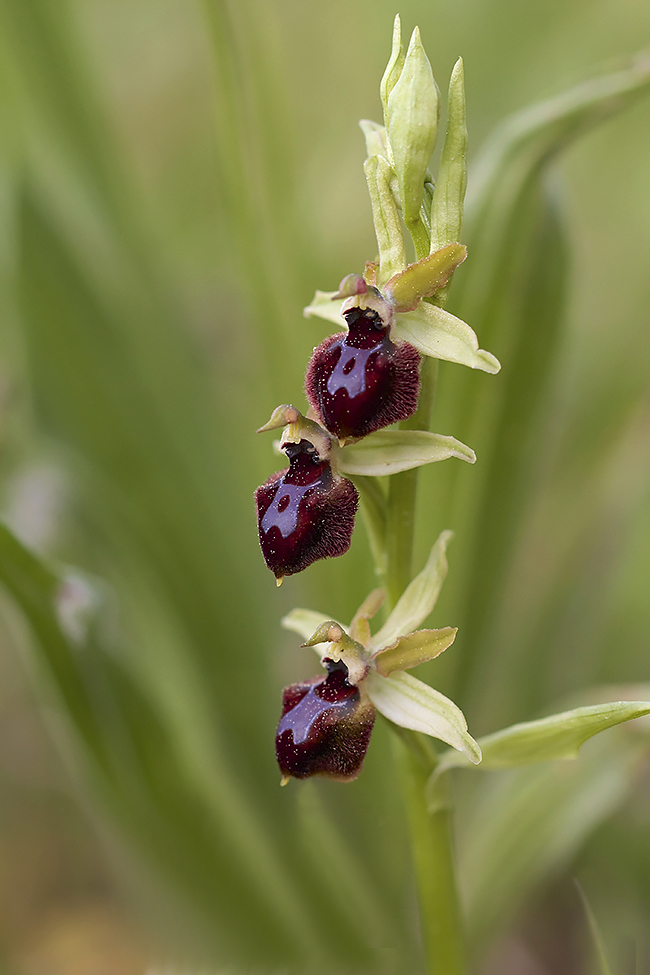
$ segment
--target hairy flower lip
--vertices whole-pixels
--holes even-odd
[[[276,756],[284,785],[290,776],[301,779],[319,775],[347,782],[357,777],[362,767],[375,719],[374,707],[355,685],[349,682],[347,669],[344,664],[325,658],[326,676],[286,687],[283,692],[283,707],[276,734]]]
[[[359,439],[411,416],[417,408],[420,386],[419,374],[420,356],[416,349],[406,342],[395,342],[391,335],[392,313],[386,300],[362,294],[345,300],[344,305],[348,330],[329,337],[315,349],[308,365],[305,380],[305,394],[313,410],[329,433],[340,440]]]
[[[323,458],[317,447],[309,440],[302,438],[297,442],[287,439],[283,447],[289,458],[289,467],[272,475],[255,493],[260,544],[266,565],[274,574],[279,585],[285,576],[300,572],[319,559],[343,555],[349,549],[358,502],[358,494],[351,481],[333,471],[328,455]]]

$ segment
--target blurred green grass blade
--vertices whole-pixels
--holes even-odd
[[[479,418],[475,441],[477,456],[484,459],[476,479],[458,499],[464,508],[449,523],[467,524],[466,518],[472,527],[464,557],[467,574],[464,579],[462,633],[463,651],[457,660],[458,679],[463,689],[477,677],[476,661],[481,651],[481,642],[499,608],[499,595],[537,469],[541,405],[548,390],[548,377],[555,364],[563,319],[566,290],[567,252],[558,203],[546,185],[521,201],[521,209],[514,214],[518,222],[517,233],[511,237],[510,278],[500,311],[501,323],[510,333],[509,349],[499,350],[505,366],[497,380],[501,387],[490,396],[487,407]]]
[[[75,34],[70,7],[67,0],[61,0],[54,5],[44,0],[3,0],[0,10],[5,49],[13,52],[16,90],[25,107],[35,110],[57,134],[62,145],[73,146],[87,177],[94,176],[96,190],[114,203],[115,184],[113,171],[114,145],[108,136],[94,97],[94,88],[90,76],[83,68],[79,50],[75,47]]]
[[[260,603],[255,580],[241,570],[242,554],[228,519],[248,504],[240,492],[241,466],[236,443],[227,445],[234,462],[232,483],[222,483],[227,461],[216,464],[220,440],[204,438],[208,410],[199,396],[205,377],[198,369],[195,380],[179,354],[177,375],[170,374],[164,398],[159,379],[149,377],[174,349],[174,338],[136,317],[142,306],[121,307],[93,280],[38,195],[28,188],[20,212],[20,307],[28,338],[30,367],[39,411],[46,428],[84,460],[77,467],[82,508],[117,560],[117,588],[154,573],[158,606],[148,604],[151,614],[167,613],[181,623],[181,639],[168,650],[176,673],[189,675],[192,733],[184,728],[175,741],[152,725],[145,737],[154,743],[158,737],[160,777],[178,764],[177,788],[186,798],[154,790],[149,798],[161,831],[153,852],[161,863],[180,823],[173,810],[179,803],[184,814],[198,792],[207,820],[228,819],[232,869],[242,877],[229,885],[227,867],[208,869],[214,854],[199,855],[204,832],[188,827],[199,838],[188,853],[186,870],[176,861],[176,874],[190,890],[192,870],[204,911],[215,899],[232,896],[224,917],[233,916],[232,928],[243,921],[246,898],[232,892],[243,883],[252,885],[251,904],[261,901],[259,943],[267,927],[284,958],[309,946],[315,958],[360,949],[363,933],[355,929],[331,945],[325,935],[322,910],[317,912],[318,882],[302,871],[284,801],[280,800],[270,746],[273,724],[270,711],[268,635],[255,633],[258,617],[244,621],[223,611],[226,606],[241,607],[248,598]],[[230,799],[210,764],[211,737],[227,741],[228,762],[248,790],[247,798]],[[149,658],[142,675],[154,665],[153,626],[141,619],[151,650],[135,649]],[[143,846],[149,847],[142,813],[133,813]],[[142,685],[156,700],[160,684],[151,679]],[[167,727],[170,704],[157,697]],[[266,828],[251,810],[265,808]],[[288,939],[281,933],[295,926],[298,930]],[[130,345],[139,330],[135,351]]]
[[[361,505],[361,512],[363,516],[373,560],[379,574],[383,579],[386,569],[386,548],[385,541],[386,535],[387,501],[385,492],[379,479],[372,477],[352,476],[352,480],[359,494]]]
[[[270,665],[264,637],[254,637],[254,621],[247,621],[248,633],[243,638],[241,620],[224,612],[224,605],[240,606],[255,586],[238,571],[237,538],[230,535],[222,511],[227,489],[237,490],[238,480],[222,488],[218,502],[210,507],[205,494],[220,478],[210,476],[212,460],[197,435],[203,424],[193,387],[188,387],[188,401],[198,414],[193,428],[191,411],[183,401],[182,371],[169,386],[166,404],[159,401],[147,380],[146,360],[129,354],[116,309],[84,275],[84,270],[38,199],[27,193],[21,213],[20,293],[37,401],[46,426],[82,456],[84,505],[122,564],[120,586],[154,571],[160,606],[148,604],[151,614],[169,613],[181,621],[181,640],[172,644],[165,665],[189,677],[188,694],[196,699],[189,713],[192,730],[177,730],[175,741],[153,723],[142,737],[158,749],[158,764],[144,808],[152,807],[161,830],[152,852],[161,864],[186,815],[193,841],[184,861],[175,860],[175,872],[188,890],[197,889],[203,909],[227,896],[231,902],[222,912],[234,930],[245,921],[247,897],[259,915],[258,942],[282,960],[308,947],[319,958],[361,946],[361,932],[350,932],[331,947],[316,908],[318,884],[302,871],[269,751],[272,732],[266,674]],[[197,831],[188,805],[199,800],[207,822],[226,823],[222,834],[228,837],[226,865],[215,865],[207,842],[223,842],[205,830]],[[215,757],[212,741],[219,739],[248,794],[227,785],[228,776]],[[182,428],[175,411],[176,399],[203,477],[169,431]],[[151,846],[139,807],[131,814],[144,848]],[[158,788],[175,767],[177,794]],[[147,695],[160,695],[159,681],[148,680]],[[144,633],[150,643],[156,627],[142,619]],[[156,697],[167,727],[171,718],[160,696]],[[154,644],[142,676],[154,664]],[[251,810],[264,807],[266,824]],[[116,803],[128,820],[128,803]],[[126,740],[139,741],[137,729]]]
[[[576,881],[576,886],[581,899],[587,922],[591,938],[594,958],[593,975],[613,975],[605,952],[603,939],[594,913],[583,889],[581,885]]]
[[[269,836],[264,833],[213,752],[210,771],[214,783],[209,806],[197,786],[193,765],[179,749],[147,698],[115,658],[109,657],[88,640],[74,647],[61,628],[56,608],[64,580],[21,545],[7,528],[0,524],[0,579],[26,616],[69,720],[86,745],[95,784],[115,817],[137,838],[139,847],[154,856],[163,873],[181,883],[190,897],[200,899],[203,912],[211,907],[218,913],[219,929],[234,953],[241,952],[252,910],[256,918],[256,942],[249,943],[250,956],[286,962],[297,951],[324,949],[320,933],[272,849]]]
[[[622,806],[634,789],[648,750],[647,742],[636,740],[620,729],[592,741],[576,763],[549,763],[483,776],[472,775],[470,789],[465,798],[459,827],[460,875],[468,911],[470,935],[476,951],[482,951],[513,920],[532,894],[567,867],[593,830]]]
[[[364,932],[363,940],[367,951],[373,958],[374,966],[382,964],[388,971],[403,965],[409,949],[402,939],[402,931],[385,906],[382,889],[373,889],[366,876],[352,840],[346,836],[345,823],[335,824],[325,807],[315,782],[306,782],[301,784],[297,805],[301,844],[306,862],[312,872],[320,878],[327,901],[331,906],[333,924],[336,906],[344,905],[343,918],[335,923],[340,936],[348,925]],[[336,856],[323,856],[324,850],[336,851]]]
[[[229,654],[218,657],[219,673],[215,672],[215,647],[224,646],[229,626],[213,596],[219,591],[223,604],[235,604],[250,585],[241,564],[242,557],[226,521],[219,516],[233,494],[231,514],[245,510],[247,499],[237,492],[237,482],[223,485],[219,502],[212,501],[214,485],[224,481],[214,434],[211,441],[205,424],[210,415],[202,397],[207,377],[198,368],[191,369],[183,342],[178,343],[161,328],[155,337],[147,321],[146,332],[133,349],[134,333],[145,330],[138,306],[125,314],[86,275],[59,229],[28,189],[19,213],[19,306],[28,346],[28,358],[37,409],[45,429],[84,459],[77,472],[82,503],[119,557],[154,565],[160,585],[188,629],[196,661],[213,696],[213,707],[226,715],[241,747],[263,732],[257,723],[249,722],[227,687],[229,667],[239,666]],[[251,682],[250,705],[263,711],[265,695],[262,682]],[[263,671],[267,665],[261,654],[261,639],[253,642],[250,661]],[[150,372],[160,370],[155,382]]]
[[[215,118],[217,133],[217,184],[227,231],[228,248],[235,253],[236,269],[256,314],[267,323],[257,331],[256,339],[264,348],[264,356],[277,388],[295,384],[295,326],[288,309],[300,307],[303,295],[300,282],[316,280],[318,265],[295,204],[294,193],[299,180],[295,172],[297,129],[289,114],[290,99],[283,87],[287,84],[284,58],[290,55],[290,47],[276,43],[275,9],[257,0],[234,3],[222,0],[202,0],[213,56]]]
[[[103,793],[104,804],[150,864],[191,902],[205,931],[205,940],[221,959],[239,961],[244,957],[257,966],[287,965],[291,971],[308,950],[318,959],[329,956],[321,924],[310,915],[311,903],[299,893],[273,848],[273,836],[260,824],[249,797],[244,797],[213,746],[207,768],[202,767],[201,755],[179,746],[178,735],[153,708],[145,691],[139,688],[123,668],[109,660],[107,667],[123,732],[122,747],[115,751],[116,782],[110,794]],[[256,921],[254,938],[249,925],[252,915]]]
[[[55,605],[62,584],[60,579],[21,545],[5,525],[0,522],[0,580],[28,618],[31,626],[46,656],[47,665],[60,692],[66,708],[87,748],[91,751],[99,765],[106,770],[108,758],[87,675],[82,674],[73,648],[61,630],[56,614]]]
[[[513,292],[517,300],[518,275],[535,273],[519,256],[519,250],[538,229],[540,221],[534,219],[545,174],[558,155],[590,128],[625,108],[650,89],[650,55],[642,54],[634,58],[625,70],[588,81],[555,98],[515,114],[498,128],[471,170],[468,199],[468,250],[470,257],[456,277],[453,294],[454,312],[472,325],[483,345],[490,348],[503,364],[503,374],[512,367],[511,354],[523,344],[518,333],[525,332],[526,343],[536,338],[526,319],[509,308]],[[490,389],[492,398],[499,399],[498,387],[470,382],[475,377],[464,375],[458,383],[457,411],[465,420],[475,418],[480,397],[481,411],[485,410],[485,388]],[[538,271],[539,287],[551,298],[556,279],[546,283],[545,267]],[[547,220],[549,215],[542,213],[542,220]]]
[[[586,81],[557,96],[516,113],[499,126],[482,151],[471,172],[466,208],[470,224],[470,253],[475,260],[468,262],[469,271],[457,277],[463,282],[460,296],[464,314],[479,333],[482,343],[491,349],[494,342],[492,315],[499,300],[499,285],[503,271],[499,269],[507,255],[513,216],[531,181],[535,181],[554,159],[572,143],[591,128],[626,108],[650,89],[650,53],[642,52],[632,58],[622,70]],[[484,321],[479,331],[477,316]],[[493,352],[500,358],[498,347]]]
[[[76,12],[68,0],[51,3],[47,0],[2,0],[0,7],[0,25],[3,37],[3,52],[16,111],[22,120],[19,129],[23,138],[23,150],[35,172],[40,170],[51,189],[59,182],[60,190],[67,179],[74,186],[72,204],[74,209],[85,196],[92,207],[100,207],[103,219],[121,235],[122,243],[143,274],[151,270],[138,196],[128,176],[120,145],[99,94],[99,86],[79,36]]]

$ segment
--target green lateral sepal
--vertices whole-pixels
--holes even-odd
[[[385,429],[371,434],[360,440],[340,446],[335,443],[332,446],[337,468],[342,473],[355,475],[374,476],[391,475],[454,457],[473,464],[477,460],[473,450],[452,437],[418,430]]]

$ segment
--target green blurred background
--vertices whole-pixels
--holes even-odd
[[[251,492],[278,466],[269,439],[252,433],[281,401],[301,405],[304,364],[327,331],[301,313],[317,287],[328,291],[375,253],[358,118],[380,118],[378,83],[388,57],[394,8],[382,0],[345,2],[136,0],[0,0],[1,491],[5,518],[24,542],[88,573],[79,591],[101,601],[95,657],[78,663],[109,758],[76,718],[66,679],[32,644],[16,607],[3,597],[0,668],[0,970],[10,973],[138,973],[168,961],[231,971],[413,971],[419,962],[408,856],[386,729],[378,726],[361,780],[347,787],[325,782],[278,790],[272,738],[283,684],[314,674],[313,661],[279,626],[280,615],[299,604],[347,619],[375,582],[362,524],[345,559],[314,566],[279,589],[260,559]],[[484,346],[504,360],[504,372],[494,378],[442,363],[435,428],[477,448],[475,469],[450,461],[422,478],[417,568],[440,529],[456,531],[447,585],[434,624],[462,626],[453,652],[423,675],[460,702],[475,736],[570,703],[626,695],[601,686],[650,683],[650,328],[650,102],[641,99],[570,146],[549,172],[551,208],[527,215],[488,310],[462,270],[448,308],[468,318]],[[585,920],[570,878],[580,876],[602,928],[617,973],[650,973],[650,788],[647,731],[609,732],[576,766],[458,779],[460,859],[476,972],[525,975],[589,972]],[[457,56],[464,57],[472,157],[505,115],[620,64],[650,41],[650,7],[636,0],[441,1],[399,5],[406,32],[417,23],[442,90]],[[529,342],[520,389],[508,335]],[[488,263],[489,239],[469,259]]]

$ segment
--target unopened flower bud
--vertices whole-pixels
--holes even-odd
[[[284,777],[306,778],[315,775],[321,775],[344,781],[356,778],[361,770],[370,739],[375,717],[374,707],[348,679],[348,669],[343,663],[325,660],[328,671],[327,676],[287,687],[283,692],[283,708],[276,735],[276,755],[280,769]]]
[[[439,92],[417,28],[414,29],[404,64],[398,79],[391,90],[386,109],[386,125],[392,164],[396,172],[404,221],[409,229],[419,222],[427,169],[435,146],[439,115]]]

